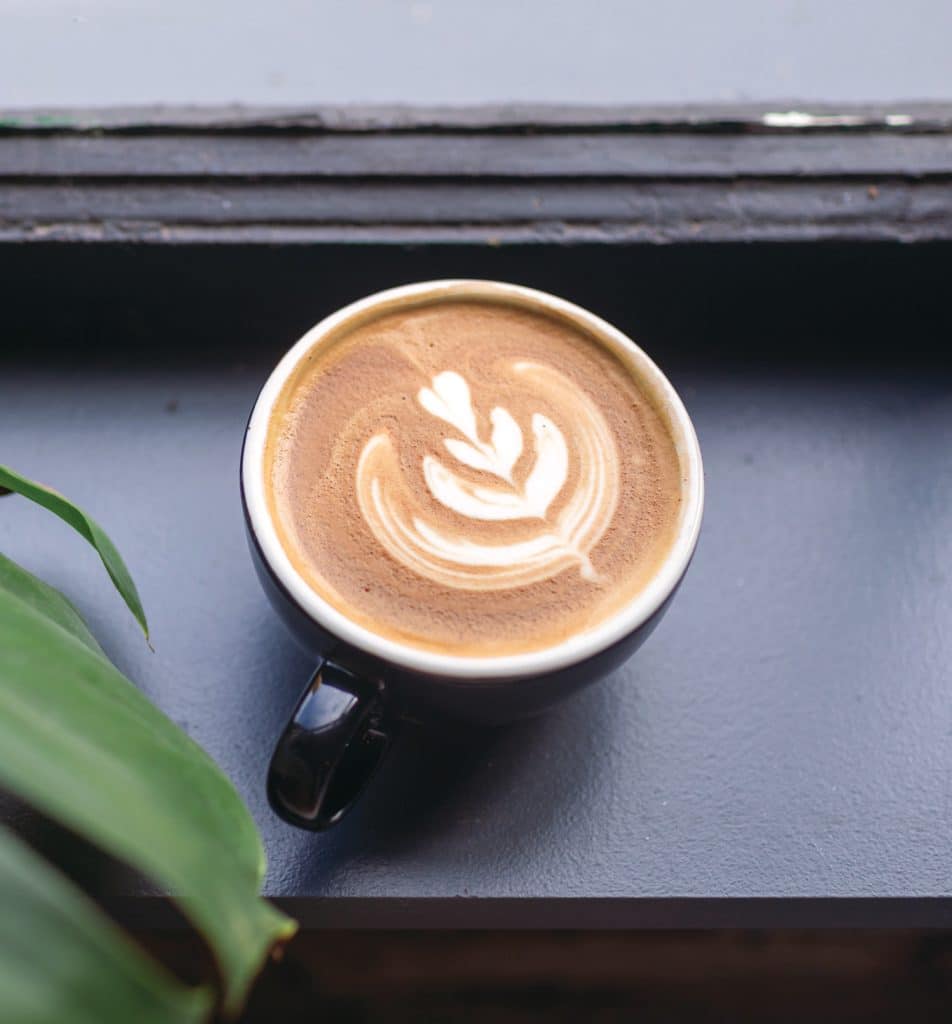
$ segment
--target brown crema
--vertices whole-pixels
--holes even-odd
[[[624,354],[556,313],[497,300],[444,297],[386,306],[327,335],[298,363],[274,406],[264,455],[269,511],[288,559],[317,594],[346,617],[382,637],[429,652],[480,657],[535,652],[591,630],[621,610],[646,586],[671,549],[679,524],[682,480],[680,461],[663,411],[656,408]]]

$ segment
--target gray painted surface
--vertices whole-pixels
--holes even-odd
[[[0,179],[34,177],[61,179],[213,179],[224,182],[292,178],[312,180],[351,178],[368,179],[491,178],[517,181],[555,179],[666,180],[761,178],[821,179],[949,176],[952,172],[952,132],[925,134],[827,132],[813,135],[687,134],[632,134],[597,132],[538,132],[528,135],[410,133],[285,135],[275,134],[185,135],[166,132],[151,135],[15,134],[0,138]]]
[[[949,695],[952,606],[952,468],[948,456],[952,408],[948,373],[837,368],[719,371],[686,362],[675,375],[701,438],[708,479],[707,519],[695,562],[668,616],[636,659],[609,679],[541,720],[468,738],[405,736],[364,803],[333,833],[314,836],[283,826],[267,809],[262,786],[269,751],[310,669],[264,601],[247,558],[236,486],[238,454],[245,417],[270,362],[266,352],[249,362],[245,351],[216,369],[197,356],[190,367],[50,371],[49,360],[6,368],[0,376],[1,457],[85,503],[110,530],[140,583],[157,650],[151,655],[86,547],[63,525],[13,498],[0,500],[0,548],[74,597],[123,669],[218,760],[238,785],[263,831],[270,859],[268,892],[289,897],[352,897],[372,922],[376,900],[393,897],[948,897],[952,894],[952,702]],[[443,904],[444,924],[460,920],[459,905]],[[531,923],[531,911],[519,903],[511,918]],[[389,924],[409,920],[391,908]],[[561,923],[582,920],[563,908]]]
[[[785,98],[801,102],[942,99],[952,96],[948,41],[952,36],[952,7],[944,0],[907,0],[902,4],[853,0],[732,0],[716,4],[699,0],[597,0],[588,4],[546,0],[319,0],[276,0],[268,5],[242,0],[136,0],[4,0],[0,5],[0,106],[219,103],[294,104],[372,102],[463,103],[523,101],[617,103],[728,102]]]
[[[892,240],[912,242],[952,239],[952,133],[949,129],[952,104],[912,107],[900,118],[862,107],[806,130],[765,126],[765,108],[641,108],[467,108],[463,109],[311,108],[295,113],[210,108],[42,112],[0,116],[0,242],[266,243],[382,242],[391,245],[445,242],[499,245],[525,241],[631,243]],[[494,117],[519,131],[493,131]]]

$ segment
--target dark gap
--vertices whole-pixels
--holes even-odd
[[[0,246],[0,277],[4,282],[2,357],[7,366],[120,370],[124,368],[204,368],[226,372],[252,366],[265,375],[279,356],[313,323],[348,302],[382,288],[430,278],[479,277],[512,281],[550,291],[586,306],[626,331],[668,370],[712,368],[740,374],[777,367],[787,372],[864,373],[885,366],[948,369],[952,363],[952,305],[947,302],[948,267],[952,261],[952,244],[742,244],[720,245],[482,244],[144,245],[128,244]]]
[[[840,1021],[946,1020],[952,989],[952,937],[948,932],[750,931],[435,931],[376,932],[333,931],[300,933],[280,963],[268,965],[241,1019],[242,1023],[313,1019],[315,1013],[343,1021],[530,1022],[571,1021],[626,1022],[636,1019],[655,1021]]]

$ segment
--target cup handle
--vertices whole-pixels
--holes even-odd
[[[329,661],[323,661],[314,673],[276,747],[268,771],[267,792],[270,805],[279,816],[292,825],[312,831],[323,830],[337,823],[351,807],[374,773],[389,745],[391,736],[389,727],[384,727],[384,709],[381,684],[355,675]]]

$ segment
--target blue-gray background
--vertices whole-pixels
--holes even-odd
[[[948,99],[952,93],[952,4],[945,0],[675,0],[572,0],[270,0],[0,0],[0,107],[210,103],[293,104],[362,102],[448,104],[495,102],[674,103],[789,100],[843,102]]]

